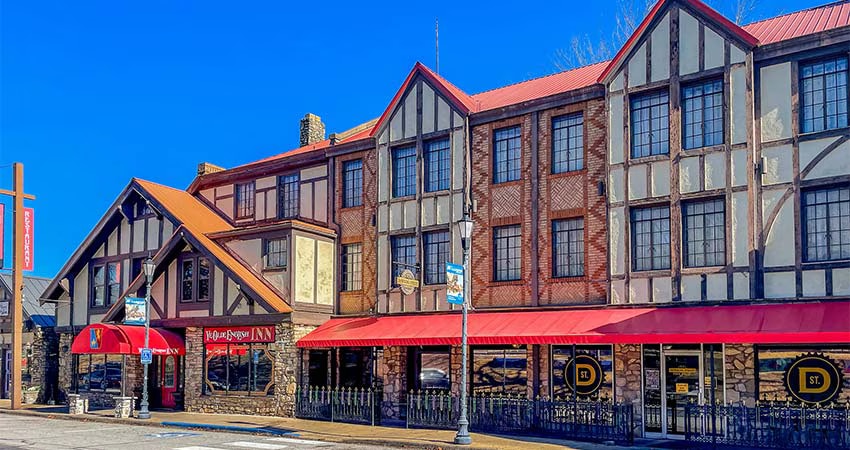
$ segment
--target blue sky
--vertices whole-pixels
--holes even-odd
[[[0,187],[11,187],[11,161],[24,162],[27,192],[35,194],[36,226],[35,274],[53,277],[133,176],[185,189],[192,180],[198,163],[205,160],[228,168],[297,147],[299,118],[309,111],[321,116],[331,131],[342,131],[379,115],[417,59],[434,67],[434,18],[440,22],[440,73],[470,94],[556,71],[557,50],[568,48],[571,37],[608,38],[615,25],[611,19],[618,9],[616,0],[584,2],[591,7],[579,8],[576,1],[517,3],[459,1],[336,3],[315,2],[125,1],[44,1],[12,0],[0,2]],[[761,0],[749,21],[819,5],[827,0]],[[6,210],[6,267],[10,264],[11,209]],[[715,0],[712,4],[731,15],[734,0]]]

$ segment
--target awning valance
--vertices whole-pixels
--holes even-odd
[[[850,343],[850,301],[837,302],[781,304],[627,308],[608,307],[595,309],[504,312],[473,312],[469,314],[468,341],[471,345],[534,344],[629,344],[742,343],[764,344],[769,343]],[[461,315],[454,313],[370,317],[333,318],[297,342],[297,346],[302,348],[362,346],[460,345]]]
[[[145,330],[143,326],[118,325],[100,323],[87,326],[75,337],[71,347],[72,354],[140,354],[140,349],[144,348]],[[173,332],[158,328],[150,328],[149,339],[149,347],[154,355],[185,355],[184,341],[182,337]]]

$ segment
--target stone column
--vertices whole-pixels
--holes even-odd
[[[71,352],[71,346],[75,335],[71,333],[61,333],[58,337],[58,379],[57,381],[59,393],[57,401],[64,403],[68,398],[68,394],[72,393],[73,379],[73,356]]]
[[[379,373],[383,381],[383,391],[382,418],[391,419],[401,419],[401,404],[406,397],[404,392],[407,387],[406,367],[408,347],[384,347],[383,352],[383,357],[379,363]]]
[[[539,374],[539,389],[537,393],[540,397],[550,397],[551,375],[552,370],[551,367],[551,345],[540,345],[539,354],[539,360],[538,365],[540,373]]]
[[[754,406],[756,401],[755,392],[755,359],[754,346],[751,344],[726,344],[725,349],[726,393],[726,399],[728,404],[738,404],[742,403],[747,406]]]
[[[614,362],[615,398],[617,402],[631,404],[634,409],[635,426],[636,434],[640,435],[642,428],[642,416],[643,412],[641,398],[642,400],[641,383],[641,346],[634,344],[616,344],[614,347]]]
[[[450,364],[451,372],[450,376],[451,388],[451,394],[457,398],[460,394],[460,385],[462,381],[461,377],[462,359],[462,350],[461,346],[452,346],[450,350]],[[470,396],[472,393],[472,388],[471,379],[470,382],[468,393]]]
[[[201,403],[204,375],[203,334],[203,329],[199,327],[187,327],[185,330],[185,347],[186,353],[184,359],[184,409],[189,412],[205,412]]]

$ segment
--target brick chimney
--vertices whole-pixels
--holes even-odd
[[[209,174],[222,171],[224,170],[224,168],[207,162],[203,162],[198,164],[197,173],[198,176],[208,175]]]
[[[318,115],[308,113],[300,120],[300,146],[304,146],[319,142],[325,139],[325,126]]]

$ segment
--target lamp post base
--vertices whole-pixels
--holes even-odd
[[[459,445],[470,445],[472,442],[471,436],[469,435],[468,426],[468,421],[461,419],[458,423],[459,427],[458,431],[454,439],[454,444]]]
[[[468,435],[462,436],[459,434],[457,434],[454,439],[453,443],[457,445],[470,445],[472,442],[471,436]]]
[[[138,419],[150,419],[151,417],[151,415],[149,411],[139,411],[139,412],[137,416]]]

